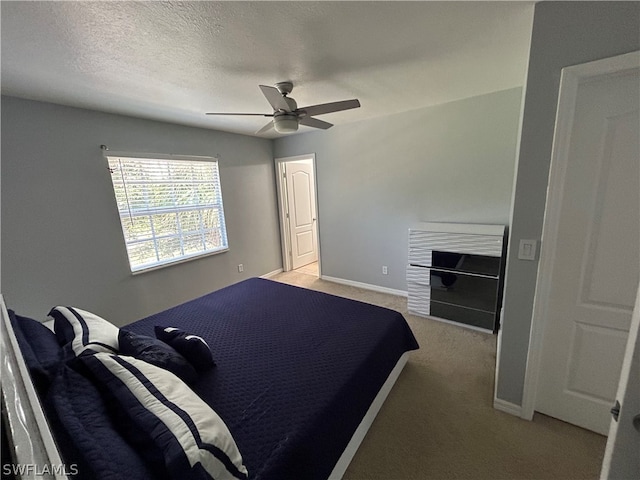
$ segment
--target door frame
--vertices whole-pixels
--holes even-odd
[[[315,153],[286,157],[275,158],[276,180],[280,226],[281,248],[283,268],[284,272],[292,270],[292,264],[290,238],[290,225],[287,216],[287,205],[286,184],[284,174],[285,171],[284,164],[291,162],[303,160],[311,160],[314,179],[314,199],[316,215],[315,230],[318,259],[318,265],[319,279],[321,276],[321,259],[320,236],[320,218],[318,206],[318,188]]]
[[[563,186],[565,181],[578,86],[582,80],[597,76],[610,74],[640,66],[640,50],[630,53],[578,65],[562,68],[554,134],[546,202],[541,241],[540,255],[535,292],[522,402],[521,417],[531,421],[534,414],[539,380],[543,338],[548,312],[548,302],[551,292],[549,279],[556,257],[557,240],[560,223],[560,208],[563,198]]]

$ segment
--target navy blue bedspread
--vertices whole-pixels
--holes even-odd
[[[326,479],[329,475],[380,388],[403,353],[419,347],[402,314],[389,309],[263,279],[252,278],[138,321],[125,328],[154,337],[154,325],[175,326],[204,338],[210,346],[217,366],[202,375],[192,387],[224,420],[235,439],[249,472],[249,479]]]

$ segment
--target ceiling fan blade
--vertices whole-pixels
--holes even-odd
[[[305,112],[307,116],[312,116],[335,112],[345,110],[356,108],[360,107],[360,102],[356,99],[351,99],[353,100],[348,100],[315,105],[306,107],[303,107],[299,109]]]
[[[281,93],[274,87],[259,85],[262,92],[274,110],[275,111],[281,111],[290,112],[293,111]]]
[[[238,115],[245,116],[258,116],[269,117],[273,117],[273,114],[250,113],[229,113],[223,112],[225,113],[215,112],[206,112],[205,115],[225,115],[240,116]]]
[[[306,117],[299,117],[299,124],[322,129],[327,129],[333,126],[333,124],[317,119],[308,116]]]
[[[255,133],[257,134],[255,135],[259,135],[268,131],[274,128],[273,120],[268,123]]]

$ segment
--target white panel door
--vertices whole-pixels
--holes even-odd
[[[286,183],[290,233],[290,240],[293,270],[318,260],[317,247],[315,197],[315,183],[313,173],[313,165],[311,161],[295,161],[286,163]]]
[[[559,205],[559,220],[555,246],[555,258],[550,277],[538,281],[550,283],[535,410],[603,434],[609,432],[610,410],[614,402],[638,286],[640,267],[640,246],[639,93],[640,83],[639,68],[625,71],[581,80],[578,84],[573,122],[570,130],[566,166]]]
[[[621,405],[618,419],[612,418],[601,473],[601,480],[632,479],[640,479],[640,430],[636,418],[640,418],[640,287],[637,296],[618,389],[617,398]]]

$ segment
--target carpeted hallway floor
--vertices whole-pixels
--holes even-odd
[[[408,314],[404,298],[324,281],[310,275],[293,271],[279,274],[271,279],[363,301],[398,310],[405,316],[421,347],[413,353],[344,476],[345,480],[468,479],[598,479],[606,441],[605,437],[539,414],[531,423],[492,408],[495,364],[496,336],[479,332]]]

